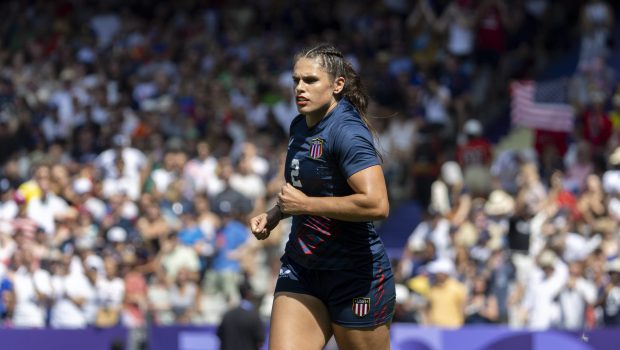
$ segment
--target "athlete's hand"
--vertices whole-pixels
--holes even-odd
[[[275,228],[282,217],[282,214],[279,207],[277,206],[267,212],[256,216],[250,220],[250,227],[252,232],[258,240],[263,240],[269,237],[271,231]]]
[[[281,190],[278,196],[278,204],[282,213],[290,215],[294,215],[305,214],[305,210],[308,198],[305,194],[287,182],[286,184],[282,186]]]
[[[250,221],[250,226],[252,232],[258,240],[263,240],[267,238],[270,234],[270,230],[267,230],[266,225],[267,227],[267,213],[263,213],[259,215],[254,217]]]

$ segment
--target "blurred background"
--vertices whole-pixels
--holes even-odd
[[[292,57],[299,49],[326,41],[341,49],[362,77],[372,99],[368,113],[376,131],[391,202],[391,217],[376,224],[392,260],[398,283],[395,322],[450,328],[483,323],[532,330],[561,329],[578,331],[620,325],[620,112],[618,3],[600,0],[522,0],[242,1],[36,0],[1,2],[0,35],[0,322],[3,328],[101,328],[122,326],[135,330],[171,325],[219,326],[224,313],[250,301],[266,326],[289,223],[283,221],[267,241],[256,241],[247,228],[248,218],[271,207],[284,180],[282,173],[289,123],[296,115],[291,77]]]

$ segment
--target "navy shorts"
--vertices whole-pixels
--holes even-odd
[[[384,254],[384,258],[366,266],[354,269],[338,270],[318,270],[306,268],[298,264],[290,258],[285,255],[281,258],[282,264],[274,293],[283,292],[288,292],[312,295],[318,298],[326,305],[332,322],[341,326],[349,328],[361,328],[370,327],[387,323],[391,321],[394,312],[395,302],[395,288],[394,279],[388,257]]]

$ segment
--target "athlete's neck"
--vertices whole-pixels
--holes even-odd
[[[325,117],[337,106],[338,102],[339,101],[333,100],[326,108],[322,108],[312,113],[305,114],[306,123],[309,128],[312,127],[318,123]]]

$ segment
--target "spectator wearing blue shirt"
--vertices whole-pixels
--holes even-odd
[[[250,236],[250,230],[236,218],[236,211],[232,205],[218,205],[215,210],[222,218],[221,225],[216,233],[215,244],[215,253],[211,267],[205,276],[205,289],[208,294],[222,294],[231,305],[237,305],[241,299],[238,288],[238,286],[243,279],[243,269],[240,260],[245,250],[249,248],[248,239]]]
[[[204,236],[202,231],[196,220],[194,211],[189,204],[183,204],[181,211],[181,227],[178,233],[178,237],[181,243],[187,246],[194,247]]]
[[[8,277],[4,277],[0,279],[0,325],[4,325],[7,321],[11,319],[11,315],[13,299],[12,295],[13,291],[12,284]]]

